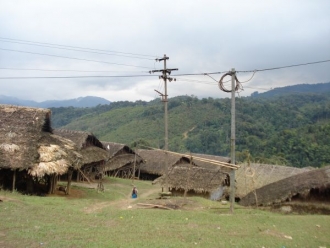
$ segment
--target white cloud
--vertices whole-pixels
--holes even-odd
[[[154,1],[150,0],[132,1],[128,0],[120,1],[111,0],[93,1],[82,0],[78,1],[51,0],[45,1],[17,1],[0,1],[0,25],[1,37],[107,50],[161,56],[166,53],[170,58],[167,62],[169,68],[179,68],[178,73],[192,73],[226,71],[232,68],[239,70],[249,70],[295,64],[330,59],[330,17],[328,13],[330,2],[325,0],[313,1],[249,1],[237,0],[233,1],[169,0]],[[111,101],[124,100],[150,100],[156,97],[154,89],[159,89],[160,83],[157,77],[140,78],[47,79],[11,80],[0,80],[0,94],[40,101],[54,99],[65,99],[88,95],[104,97]],[[149,69],[136,67],[122,66],[79,60],[75,60],[0,50],[0,68],[19,68],[92,71],[117,71],[109,73],[30,71],[16,71],[0,69],[1,77],[17,76],[64,76],[87,75],[133,75],[142,74]],[[302,83],[330,82],[329,63],[257,73],[241,94],[248,95],[259,87],[267,89]],[[4,42],[0,38],[0,48],[17,50],[94,60],[153,68],[162,68],[163,64],[158,62],[98,54],[94,54]],[[216,83],[211,85],[204,82],[214,82],[206,76],[187,76],[190,82],[179,80],[168,85],[169,97],[180,95],[195,95],[199,97],[226,97],[227,94],[220,92]],[[251,74],[240,73],[239,78],[249,78]],[[214,79],[219,79],[221,75],[214,75]]]

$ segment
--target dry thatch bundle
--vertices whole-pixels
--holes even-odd
[[[253,191],[264,186],[283,179],[288,177],[302,173],[311,170],[311,168],[299,168],[283,166],[278,165],[258,164],[253,164],[255,163],[249,164],[245,163],[240,165],[241,166],[236,172],[236,197],[241,198]]]
[[[209,193],[220,187],[218,186],[224,185],[226,179],[228,175],[220,170],[218,169],[208,169],[190,165],[184,165],[182,166],[175,166],[169,171],[167,180],[169,187],[170,187],[176,190],[192,190],[198,193]],[[166,176],[164,175],[155,180],[153,183],[158,183],[165,187]]]
[[[4,151],[5,152],[12,154],[13,154],[18,151],[20,150],[19,146],[15,144],[0,144],[0,149]]]
[[[28,173],[33,176],[41,177],[45,175],[57,174],[61,175],[66,173],[68,171],[69,167],[78,168],[82,165],[82,154],[78,153],[75,144],[71,141],[59,136],[55,135],[50,135],[40,140],[41,143],[38,149],[39,159],[37,163],[35,163],[33,167],[29,169]]]
[[[299,196],[303,198],[308,198],[313,190],[316,190],[318,193],[327,192],[327,199],[329,198],[330,186],[330,165],[324,168],[307,171],[269,184],[257,189],[255,193],[250,193],[241,199],[240,204],[245,206],[252,205],[256,205],[256,204],[265,206],[279,203],[289,201],[293,198]]]

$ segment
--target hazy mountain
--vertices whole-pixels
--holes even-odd
[[[77,99],[61,100],[51,100],[40,102],[33,101],[20,99],[13,97],[0,95],[0,104],[8,104],[22,106],[37,107],[41,108],[62,107],[72,107],[81,108],[90,107],[94,107],[98,105],[107,105],[111,103],[111,102],[103,98],[99,97],[90,96],[75,98]]]
[[[279,96],[295,94],[304,93],[321,93],[330,92],[330,82],[326,83],[312,84],[299,84],[291,86],[282,87],[276,88],[266,92],[262,93],[258,93],[257,91],[251,94],[252,97],[264,97],[269,98],[267,97]]]

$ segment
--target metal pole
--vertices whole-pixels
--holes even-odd
[[[232,72],[231,79],[231,128],[231,163],[235,165],[235,70],[233,67],[231,71]],[[230,175],[230,212],[232,213],[234,212],[235,194],[235,171],[236,170],[232,169]]]
[[[167,86],[167,74],[166,63],[167,57],[166,59],[166,54],[164,54],[164,69],[163,73],[164,85],[164,91],[165,89],[164,96],[164,109],[165,115],[164,113],[165,129],[165,174],[166,172],[165,181],[165,187],[166,191],[164,192],[168,192],[169,189],[168,184],[168,111]]]

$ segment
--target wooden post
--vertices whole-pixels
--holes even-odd
[[[141,161],[139,164],[138,175],[138,179],[140,179],[140,171]]]
[[[192,167],[192,161],[193,159],[191,154],[190,153],[191,158],[190,156],[190,163],[188,168],[187,179],[185,187],[184,196],[184,202],[186,202],[186,197],[187,193],[190,180]]]
[[[136,164],[136,152],[135,154],[134,160],[133,171],[132,182],[134,183],[135,176]]]
[[[71,168],[69,168],[68,172],[68,176],[67,189],[66,194],[69,195],[70,193],[70,188],[72,179],[73,169]]]
[[[16,168],[13,172],[13,179],[12,188],[12,192],[16,191],[15,190],[16,178]]]
[[[53,183],[52,194],[54,194],[57,186],[58,176],[59,175],[55,174],[53,176]]]
[[[48,188],[48,192],[46,193],[51,194],[52,193],[53,187],[53,175],[46,175],[47,179]]]

